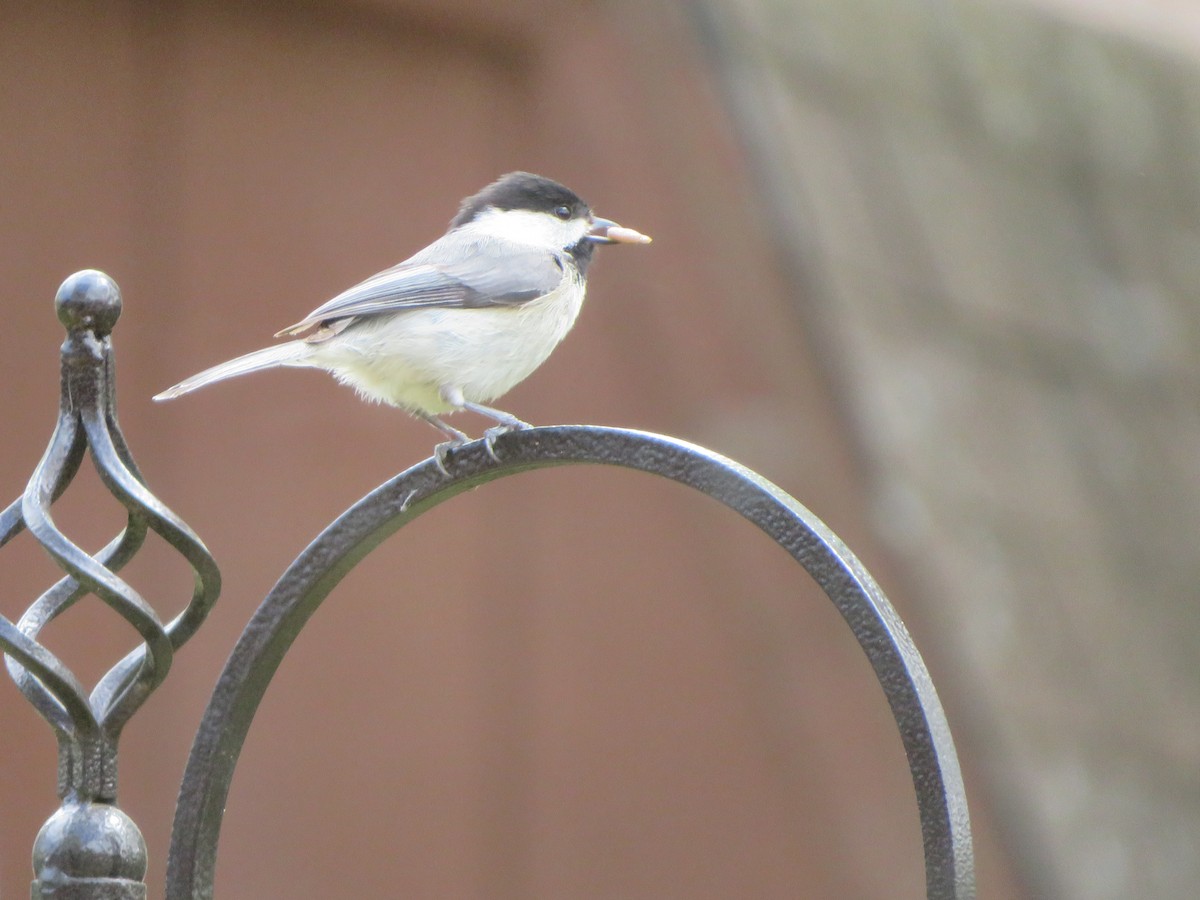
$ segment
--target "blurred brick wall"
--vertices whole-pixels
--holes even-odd
[[[1037,896],[1097,899],[1193,896],[1200,879],[1200,553],[1200,81],[1200,28],[1186,4],[744,0],[708,3],[704,22],[784,237],[787,261],[811,300],[800,311],[849,412],[873,479],[874,526],[903,566],[920,621],[941,636],[954,676],[940,686],[968,762],[982,762]]]

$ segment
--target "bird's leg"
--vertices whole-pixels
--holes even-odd
[[[497,438],[511,431],[527,429],[533,427],[528,423],[523,421],[509,413],[479,404],[466,402],[463,408],[493,419],[499,424],[484,431],[485,449],[491,458],[499,463],[494,444]]]
[[[418,416],[450,438],[448,440],[435,445],[433,453],[437,467],[445,476],[450,477],[446,464],[449,453],[454,449],[470,441],[469,435],[451,426],[435,415],[417,411]]]
[[[467,410],[492,419],[499,424],[484,431],[485,448],[489,456],[495,461],[500,462],[495,450],[495,442],[498,437],[510,431],[532,428],[530,424],[504,411],[466,400],[459,387],[445,384],[440,390],[442,397],[449,403],[457,408]]]

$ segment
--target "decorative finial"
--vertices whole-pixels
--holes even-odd
[[[61,349],[62,391],[57,427],[22,496],[0,513],[0,547],[26,529],[66,574],[31,604],[15,624],[0,614],[0,651],[18,688],[53,728],[59,741],[59,810],[47,821],[35,843],[33,898],[66,897],[145,900],[145,844],[134,822],[116,807],[118,741],[124,725],[165,678],[175,651],[196,631],[219,594],[220,578],[215,562],[196,534],[146,488],[117,422],[111,332],[121,312],[121,294],[115,282],[102,272],[84,269],[64,281],[55,298],[56,312],[69,334]],[[88,692],[66,665],[40,643],[39,634],[49,622],[85,601],[101,601],[136,633],[141,642]],[[49,508],[70,485],[85,455],[90,453],[105,485],[126,512],[126,526],[100,551],[88,554],[56,526]],[[154,531],[184,557],[193,570],[190,599],[175,618],[164,624],[152,605],[118,574],[141,548],[148,531]]]
[[[101,271],[89,269],[75,273],[62,283],[55,298],[55,305],[58,316],[65,328],[72,333],[89,329],[98,337],[109,336],[121,312],[122,304],[121,293],[116,283],[107,275]]]

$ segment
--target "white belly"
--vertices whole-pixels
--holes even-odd
[[[329,369],[340,381],[354,387],[363,397],[416,411],[441,415],[454,409],[443,397],[443,388],[458,388],[466,400],[485,404],[505,394],[540,366],[573,326],[584,300],[584,285],[567,281],[557,290],[537,300],[511,307],[476,309],[422,309],[362,320],[326,342],[313,345],[313,352],[303,364]]]

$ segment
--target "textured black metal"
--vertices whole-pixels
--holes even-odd
[[[710,451],[667,437],[618,429],[575,426],[532,429],[508,434],[497,441],[497,462],[478,441],[453,453],[447,478],[431,458],[378,487],[335,520],[289,567],[251,619],[219,679],[199,729],[181,787],[168,863],[167,900],[211,898],[219,832],[234,768],[256,710],[280,662],[306,622],[348,571],[390,535],[424,512],[458,494],[492,480],[531,469],[574,463],[610,464],[659,475],[695,489],[726,505],[762,529],[806,569],[842,614],[866,654],[888,699],[907,753],[920,813],[929,897],[963,900],[974,896],[973,859],[967,805],[958,762],[944,713],[922,660],[893,607],[858,560],[826,526],[790,496],[751,471]]]
[[[33,897],[77,898],[81,900],[136,900],[145,896],[146,850],[138,827],[116,807],[118,740],[124,725],[167,674],[175,651],[195,632],[218,595],[220,579],[214,560],[191,530],[145,488],[116,419],[114,367],[110,335],[122,308],[118,286],[102,272],[86,270],[67,278],[55,298],[56,310],[68,334],[62,346],[62,389],[58,421],[48,447],[21,497],[0,514],[0,547],[26,528],[67,575],[38,598],[15,624],[0,614],[0,644],[8,671],[24,695],[53,728],[59,741],[59,809],[44,825],[35,842]],[[99,598],[132,626],[142,643],[103,676],[89,695],[68,668],[36,639],[44,626],[89,594]],[[103,483],[128,512],[124,530],[95,556],[87,554],[55,527],[50,506],[67,489],[88,452]],[[185,557],[195,574],[192,595],[181,614],[164,626],[151,606],[116,573],[135,555],[151,529]]]

